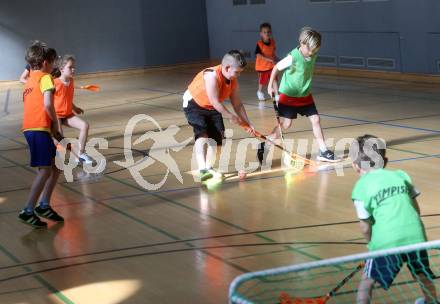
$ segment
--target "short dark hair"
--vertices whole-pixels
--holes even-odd
[[[51,73],[50,73],[53,78],[59,78],[61,76],[61,72],[59,68],[56,67],[52,69]]]
[[[39,41],[34,41],[31,45],[26,52],[25,59],[29,64],[33,70],[38,70],[42,68],[42,63],[46,60],[49,62],[54,62],[57,57],[57,53],[55,49],[51,48],[48,48],[47,44],[43,42]]]
[[[269,28],[267,29],[272,30],[271,25],[271,24],[267,22],[263,22],[265,23],[260,24],[260,31],[264,28]]]
[[[237,50],[231,50],[223,57],[222,61],[222,65],[233,65],[238,67],[243,68],[245,67],[247,63],[245,58],[241,51]]]
[[[365,135],[357,137],[353,142],[350,148],[350,156],[353,162],[354,163],[361,168],[365,168],[366,165],[368,169],[369,168],[380,168],[385,166],[387,161],[386,154],[386,144],[384,140],[373,135],[365,134]]]

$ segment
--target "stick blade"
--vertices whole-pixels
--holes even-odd
[[[80,87],[82,89],[83,89],[96,92],[100,91],[100,87],[98,85],[94,85],[93,84],[89,85],[85,85]]]

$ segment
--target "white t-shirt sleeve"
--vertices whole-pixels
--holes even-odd
[[[276,64],[277,69],[281,71],[289,67],[293,64],[293,57],[290,55],[288,55]]]
[[[359,200],[355,200],[353,201],[355,206],[357,215],[359,219],[364,220],[370,218],[371,215],[369,213],[365,208],[364,206],[364,202]]]
[[[187,107],[190,100],[193,99],[193,98],[190,93],[189,90],[186,90],[183,96],[183,108],[186,108]]]

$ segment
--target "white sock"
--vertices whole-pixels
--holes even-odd
[[[206,164],[205,157],[206,151],[205,153],[206,146],[208,139],[206,138],[198,138],[195,143],[196,158],[199,171],[205,169],[206,169]]]
[[[216,158],[216,152],[217,146],[212,144],[213,143],[208,143],[207,149],[206,160],[206,165],[207,169],[211,169],[213,166],[215,162]]]

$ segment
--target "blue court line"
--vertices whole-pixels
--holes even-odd
[[[257,253],[244,255],[228,258],[228,260],[233,260],[247,258],[252,258],[257,256],[261,256],[274,254],[278,253],[289,252],[285,249],[283,250],[279,250],[264,252]],[[303,249],[317,247],[323,246],[323,244],[315,244],[311,245],[305,245],[301,246],[301,245],[296,248],[300,249]],[[438,226],[425,227],[425,230],[429,231],[434,230],[440,228],[440,225],[436,225]],[[353,239],[345,240],[343,241],[346,242],[364,240],[364,239],[365,238],[362,237]]]
[[[143,193],[138,195],[152,195],[155,197],[170,203],[177,206],[204,216],[242,231],[248,231],[248,230],[235,224],[229,222],[208,213],[202,213],[199,209],[191,207],[179,202],[169,198],[157,194],[160,192],[151,192],[122,180],[106,176],[108,179],[113,180],[124,185],[128,186],[143,192]],[[308,257],[315,260],[320,258],[302,250],[297,248],[286,246],[287,250],[293,251]],[[275,242],[274,240],[265,236],[261,234],[254,235],[269,242]],[[274,178],[285,177],[284,173],[283,175],[274,176],[274,177],[260,178],[248,179],[251,180],[257,180]],[[422,158],[432,157],[432,155],[425,155],[417,157],[411,158],[406,158],[405,160],[419,159]],[[337,170],[333,167],[321,172]],[[342,166],[345,168],[351,167],[351,163],[350,165]],[[200,188],[200,186],[196,187],[190,187],[193,188]],[[184,189],[183,190],[188,190],[188,188]],[[402,162],[405,159],[401,159]],[[170,189],[171,191],[174,189]]]
[[[0,296],[12,294],[17,293],[23,293],[33,291],[40,289],[44,289],[44,287],[32,287],[34,288],[29,288],[14,290],[4,292],[0,292]]]
[[[132,198],[140,196],[147,194],[148,195],[166,193],[170,193],[180,191],[192,190],[196,189],[200,189],[202,187],[199,185],[195,185],[193,186],[178,188],[169,189],[151,192],[147,192],[139,194],[122,195],[118,196],[114,196],[110,198],[104,199],[101,201],[108,201],[122,199]],[[439,158],[440,154],[436,154],[432,155],[419,153],[420,152],[408,151],[399,149],[391,148],[387,149],[422,155],[421,156],[411,157],[394,160],[390,160],[389,163],[415,160],[427,158]],[[262,180],[280,178],[285,176],[285,174],[280,174],[282,175],[278,175],[266,177],[261,177],[247,178],[246,181]],[[330,168],[326,170],[322,170],[321,172],[334,171],[335,169],[330,167]],[[236,183],[239,181],[227,181],[223,184],[232,183]],[[0,214],[13,212],[15,211],[9,211],[7,212],[0,212]],[[26,166],[18,164],[15,166],[21,167]],[[27,190],[30,188],[24,188],[22,189],[16,189],[19,190]],[[348,165],[343,168],[348,168],[352,165]],[[152,176],[159,175],[157,174]]]
[[[319,114],[319,115],[327,117],[341,119],[355,121],[364,122],[373,124],[377,124],[394,127],[414,130],[428,132],[439,134],[440,134],[440,130],[436,130],[409,126],[404,125],[387,123],[384,121],[373,121],[361,119],[358,119],[349,117],[341,116],[326,114]]]
[[[368,122],[366,123],[380,124],[387,125],[395,127],[401,127],[411,129],[413,129],[425,131],[437,133],[440,133],[440,131],[436,131],[427,129],[417,128],[399,125],[389,124],[381,122],[377,122],[365,120],[361,120],[348,117],[342,117],[333,116],[340,119],[346,119],[355,121]],[[333,117],[330,115],[320,114],[324,116]],[[264,178],[257,178],[260,179],[266,179]],[[416,158],[410,158],[413,159],[418,159]],[[331,171],[333,170],[329,170],[327,171]],[[166,199],[167,201],[169,200],[167,199]],[[159,192],[154,192],[157,193]],[[267,105],[266,107],[268,107]],[[284,176],[283,174],[282,176]],[[115,180],[117,180],[116,178]],[[208,215],[209,217],[209,214]]]
[[[182,91],[183,90],[180,90],[176,92],[172,92],[164,90],[158,89],[154,89],[147,87],[143,87],[140,89],[148,91],[164,93],[178,95],[182,96],[185,94],[183,94],[186,90],[186,89]]]
[[[107,201],[118,199],[122,199],[140,196],[143,195],[149,195],[167,193],[190,190],[199,189],[202,187],[199,185],[192,186],[179,188],[168,189],[159,191],[150,192],[146,192],[141,194],[136,194],[117,196],[110,198],[102,200]],[[411,157],[393,160],[388,161],[388,163],[400,162],[407,161],[423,159],[428,158],[439,158],[440,154],[428,155],[430,154],[424,154],[420,156]],[[265,177],[256,177],[246,178],[246,182],[251,181],[272,179],[284,177],[286,174],[277,175]],[[337,170],[333,167],[329,167],[328,169],[323,170],[318,172],[328,172]],[[239,181],[227,181],[222,183],[224,184],[235,183],[239,183]],[[342,167],[345,168],[351,168],[351,164],[348,164]],[[416,152],[403,151],[409,153],[420,154]],[[394,150],[393,148],[389,148],[387,149]],[[266,172],[269,173],[271,172]]]
[[[107,201],[125,199],[139,197],[139,196],[157,194],[166,193],[198,189],[202,187],[199,185],[189,187],[177,188],[145,193],[115,196],[105,199],[100,200],[103,201]],[[408,161],[429,158],[440,158],[440,154],[436,154],[432,155],[420,153],[412,151],[398,149],[392,148],[387,149],[400,151],[408,153],[412,153],[421,155],[422,156],[411,157],[393,160],[390,160],[389,163]],[[246,181],[262,180],[269,179],[273,179],[280,178],[285,176],[285,174],[278,175],[266,177],[261,177],[247,178]],[[22,209],[15,209],[17,210],[4,211],[0,211],[0,215],[6,214],[13,213],[20,211]],[[76,202],[74,203],[62,204],[57,206],[65,206],[79,204],[82,202]],[[27,187],[28,188],[16,189],[12,190],[3,192],[11,192],[20,190],[28,190],[31,188]],[[325,172],[334,171],[334,168],[331,167],[328,169],[319,172]],[[225,184],[230,183],[236,183],[239,181],[226,181]],[[346,169],[351,167],[351,165],[347,165],[342,168]],[[16,165],[19,167],[23,167],[25,165]],[[149,177],[160,175],[158,174],[152,175]],[[68,184],[67,182],[63,184]]]
[[[416,160],[426,158],[440,158],[440,154],[435,154],[433,155],[429,155],[417,157],[413,157],[400,159],[389,161],[389,163],[399,162],[411,160]]]
[[[388,126],[393,127],[409,129],[420,131],[429,132],[437,134],[440,134],[440,130],[433,130],[431,129],[421,128],[396,124],[387,123],[386,120],[378,121],[374,121],[362,119],[352,118],[354,117],[341,116],[319,113],[320,116],[339,119],[354,121],[370,124],[376,124]],[[258,107],[259,107],[259,105],[246,103],[242,103],[249,106]],[[264,108],[272,108],[272,106],[265,105]],[[398,120],[403,120],[406,118],[402,118],[400,119],[395,119]]]
[[[151,193],[146,190],[142,188],[124,181],[111,177],[107,176],[105,177],[109,179],[132,188],[143,192],[144,194],[151,195],[161,200],[169,203],[173,205],[195,213],[199,215],[216,221],[225,225],[243,232],[248,232],[249,230],[233,223],[231,223],[218,217],[212,215],[208,213],[202,213],[199,209],[191,207],[172,199],[165,197],[159,195],[155,193]],[[290,246],[285,246],[287,249],[303,255],[313,260],[320,260],[321,258],[313,255],[309,253],[295,248]],[[272,239],[261,234],[257,233],[255,236],[269,242],[277,242]],[[228,263],[227,259],[222,262]],[[210,254],[209,252],[206,253]]]
[[[340,126],[324,127],[322,128],[323,130],[363,125],[364,124],[378,124],[415,130],[429,132],[437,134],[440,134],[440,130],[435,130],[402,125],[396,124],[391,124],[387,121],[393,121],[409,119],[413,119],[413,117],[392,119],[391,120],[373,121],[343,116],[339,116],[319,113],[320,116],[355,121],[361,123],[357,124],[345,125]],[[149,104],[144,103],[144,101],[154,100],[172,95],[177,93],[169,92],[169,95],[164,95],[157,97],[144,99],[133,102],[127,103],[123,105],[128,105],[138,103],[158,108],[163,108],[175,111],[179,111],[169,107],[164,106],[160,106]],[[11,138],[5,136],[0,133],[0,137],[4,138],[17,143],[26,148],[27,146],[26,144]],[[285,134],[294,134],[296,133],[312,131],[311,129],[304,129],[302,130],[297,130],[290,132],[285,132]],[[245,105],[255,107],[259,107],[258,105],[249,103],[241,102]],[[11,151],[12,150],[0,150],[0,152],[4,152]],[[271,106],[265,105],[264,108],[272,108]],[[94,108],[87,110],[89,111],[102,108]],[[105,108],[110,106],[106,106]]]
[[[24,143],[17,140],[13,138],[10,138],[2,134],[0,134],[0,138],[1,137],[4,139],[9,140],[22,146],[23,146],[27,147],[28,146]]]
[[[317,94],[323,94],[332,93],[340,91],[346,91],[351,93],[355,92],[360,94],[369,95],[379,96],[383,97],[383,92],[372,92],[370,87],[347,88],[345,85],[344,87],[332,88],[326,87],[322,85],[315,86],[315,88],[321,89],[326,91]],[[411,94],[414,94],[414,96],[410,96],[402,94],[394,93],[387,90],[387,86],[380,85],[379,87],[375,86],[374,89],[378,90],[387,91],[387,96],[398,97],[407,99],[408,102],[415,102],[411,97],[417,96],[418,99],[425,101],[434,102],[438,102],[438,100],[433,98],[432,93],[429,97],[422,95],[418,94],[420,92],[410,91]],[[387,101],[387,103],[395,103],[399,101]],[[330,85],[339,85],[336,83],[330,83]]]
[[[73,304],[75,303],[68,298],[60,291],[39,275],[34,275],[33,278],[45,287],[51,292],[60,300],[64,303],[69,304]],[[5,248],[0,244],[0,251],[4,254],[15,263],[20,264],[23,262],[15,256],[15,255]],[[21,267],[27,272],[31,272],[32,271],[30,267],[24,266],[25,267]]]
[[[211,254],[207,252],[204,253],[210,255],[213,257],[230,265],[231,266],[230,262],[226,261],[221,258],[214,256]],[[303,250],[297,250],[301,248],[287,248],[289,249],[287,250],[291,249],[290,250],[304,254],[304,252],[300,252]],[[409,159],[416,159],[430,157],[430,155],[428,155],[426,156],[410,158],[406,158]],[[270,239],[262,236],[263,235],[257,235],[260,237],[269,241],[274,241]],[[405,160],[403,159],[399,159],[401,160],[396,160],[398,161]],[[311,257],[307,254],[304,255]],[[245,269],[242,269],[242,271],[245,271]],[[189,243],[190,247],[192,247]],[[82,194],[83,196],[85,195],[83,194]],[[118,212],[120,212],[119,209]],[[111,209],[113,209],[112,207]],[[242,229],[244,229],[243,227]]]
[[[440,133],[440,131],[438,130],[434,130],[414,127],[402,125],[395,124],[391,124],[387,123],[387,120],[383,121],[373,121],[353,118],[351,117],[339,116],[327,114],[321,114],[321,113],[318,115],[322,116],[335,118],[354,121],[361,122],[368,124],[378,124],[396,127],[412,129],[422,131],[424,131],[436,133]],[[184,95],[178,92],[175,93],[162,90],[157,90],[149,88],[143,88],[146,90],[157,92],[167,93],[171,95],[173,94],[178,95]],[[260,107],[258,105],[242,102],[242,104],[256,107]],[[266,105],[263,107],[267,108],[271,108],[273,107],[269,106]],[[402,119],[394,119],[397,120],[401,120],[406,119],[404,118]],[[307,131],[309,130],[304,130]],[[300,132],[302,131],[297,131]],[[295,133],[297,132],[292,132]]]
[[[180,238],[158,227],[151,225],[144,221],[123,211],[109,205],[103,202],[103,200],[98,200],[93,197],[86,195],[80,191],[73,188],[65,184],[61,184],[62,187],[80,195],[85,198],[95,202],[110,210],[119,214],[123,216],[156,232],[174,240],[180,240]],[[215,259],[231,267],[244,273],[250,271],[245,268],[239,265],[233,263],[227,260],[222,257],[207,250],[200,249],[199,251],[210,257]],[[34,277],[41,283],[50,291],[63,301],[68,304],[75,304],[67,298],[59,291],[42,278],[38,276]],[[19,164],[12,160],[11,160],[0,154],[0,158],[2,158],[16,164],[26,170],[30,172],[35,174],[35,172],[27,166]],[[3,250],[9,257],[9,254],[16,263],[22,263],[18,259],[13,256],[4,248],[0,245],[0,250]],[[183,243],[190,247],[196,247],[188,242]],[[124,184],[123,182],[119,181],[119,183]],[[30,267],[26,269],[30,271]]]

